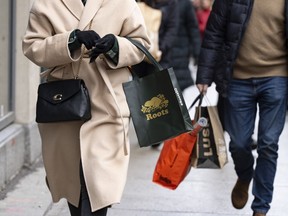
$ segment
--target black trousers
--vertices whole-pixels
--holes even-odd
[[[106,216],[108,207],[105,207],[94,212],[91,212],[91,207],[89,198],[83,173],[82,164],[80,164],[80,175],[81,191],[79,203],[79,207],[78,208],[74,206],[68,202],[68,204],[71,216]]]

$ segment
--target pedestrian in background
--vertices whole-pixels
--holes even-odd
[[[201,41],[196,14],[192,4],[191,4],[190,0],[178,0],[179,20],[177,34],[177,38],[174,42],[172,50],[172,54],[173,54],[172,58],[171,67],[172,65],[176,76],[181,90],[184,91],[188,87],[194,85],[194,82],[192,78],[191,72],[189,68],[189,64],[192,59],[194,60],[194,65],[197,65],[198,56],[200,51]]]
[[[126,181],[130,151],[128,134],[130,114],[121,83],[128,81],[131,76],[128,66],[141,62],[144,58],[144,54],[135,47],[126,37],[133,38],[149,49],[149,42],[143,18],[138,6],[134,0],[111,1],[107,0],[97,1],[72,0],[58,1],[35,0],[31,9],[27,29],[23,41],[23,52],[33,63],[49,69],[41,75],[47,80],[72,79],[79,67],[79,77],[84,80],[90,94],[92,118],[84,123],[80,121],[38,124],[42,142],[42,151],[47,183],[54,202],[58,202],[62,198],[67,199],[71,216],[105,216],[109,206],[120,202]],[[81,52],[85,46],[85,53]]]
[[[159,30],[159,48],[162,53],[161,58],[159,62],[162,66],[163,68],[167,68],[171,67],[172,58],[172,54],[171,49],[172,51],[173,44],[177,37],[177,28],[179,16],[178,15],[178,9],[177,0],[141,0],[151,7],[157,9],[161,10],[162,14],[161,22]]]
[[[241,209],[247,204],[249,184],[253,180],[252,192],[254,197],[251,207],[253,211],[253,216],[265,216],[269,210],[272,200],[278,153],[278,139],[284,128],[287,104],[288,73],[287,62],[287,36],[288,23],[286,19],[288,15],[287,0],[272,1],[268,0],[242,0],[240,5],[238,0],[215,0],[205,33],[200,54],[196,81],[199,91],[205,94],[208,88],[214,80],[218,92],[225,98],[225,128],[230,136],[230,144],[229,148],[238,178],[231,195],[232,203],[235,208]],[[257,106],[259,107],[258,142],[256,164],[251,150],[251,137],[254,131]]]

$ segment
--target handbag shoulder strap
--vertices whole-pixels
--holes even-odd
[[[73,73],[74,78],[77,79],[79,78],[79,74],[82,61],[84,56],[85,50],[86,49],[84,45],[81,51],[81,56],[80,57],[78,69],[76,75]],[[93,19],[92,19],[89,24],[89,26],[88,30],[91,30],[91,26],[92,26]]]
[[[158,70],[159,71],[163,70],[163,68],[156,60],[148,50],[139,42],[128,37],[126,37],[127,39],[141,51],[142,51],[150,62],[150,63],[154,65]]]

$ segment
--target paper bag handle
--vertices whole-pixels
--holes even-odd
[[[201,106],[203,98],[203,94],[201,92],[195,99],[192,103],[189,108],[189,110],[195,105],[198,100],[199,100],[198,106]]]

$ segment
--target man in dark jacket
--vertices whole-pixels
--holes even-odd
[[[288,14],[285,0],[215,0],[211,14],[208,21],[199,59],[196,84],[200,92],[205,93],[212,82],[216,82],[216,89],[225,100],[225,127],[231,138],[229,149],[234,162],[236,172],[238,179],[232,191],[232,203],[235,208],[240,209],[244,207],[248,199],[248,190],[250,182],[253,178],[253,186],[252,191],[254,198],[251,208],[254,216],[265,216],[269,210],[272,200],[274,180],[276,172],[278,153],[278,140],[284,126],[287,104],[287,78],[288,74],[287,61],[288,54],[286,44],[287,36]],[[257,105],[259,109],[258,145],[257,150],[258,155],[255,167],[251,146],[251,137],[253,133],[257,109]]]

